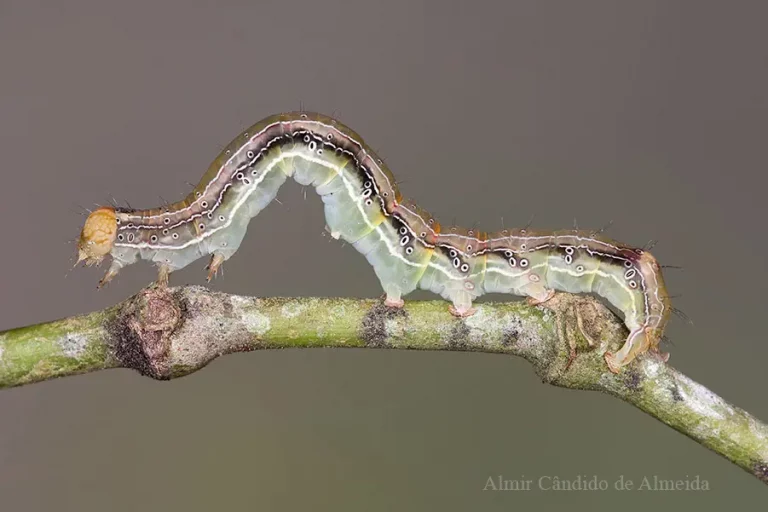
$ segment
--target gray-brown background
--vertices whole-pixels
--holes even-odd
[[[684,272],[668,271],[668,286],[695,326],[676,320],[670,326],[672,364],[763,420],[768,420],[765,327],[765,184],[768,89],[766,9],[761,2],[646,1],[642,2],[395,2],[284,1],[280,2],[49,2],[1,0],[0,5],[0,128],[2,236],[0,330],[103,308],[131,295],[155,277],[149,265],[131,266],[104,292],[93,289],[104,269],[68,271],[81,221],[74,205],[104,204],[111,195],[142,208],[182,197],[225,143],[246,126],[274,112],[304,108],[337,115],[379,150],[402,181],[402,190],[445,221],[491,228],[525,224],[534,213],[534,228],[598,227],[613,219],[612,236],[636,245],[659,238],[655,254],[664,263],[685,266]],[[113,370],[0,392],[0,509],[14,510],[514,510],[521,506],[638,510],[678,503],[713,511],[738,501],[740,508],[765,499],[765,486],[733,465],[629,406],[603,395],[552,388],[540,383],[526,362],[498,355],[337,350],[287,350],[227,356],[192,376],[171,382],[153,382],[127,370]],[[374,274],[360,254],[322,236],[320,199],[289,182],[271,207],[251,223],[246,241],[213,288],[246,295],[377,297],[380,291]],[[705,493],[628,493],[482,492],[488,475],[516,478],[596,476],[604,480],[701,477],[713,488]],[[203,260],[172,276],[173,284],[203,283]]]

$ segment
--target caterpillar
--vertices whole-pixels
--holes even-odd
[[[595,233],[576,229],[552,232],[513,229],[490,233],[456,227],[444,229],[432,215],[401,195],[390,169],[357,133],[333,118],[317,113],[297,112],[269,116],[244,131],[223,149],[188,196],[175,204],[147,210],[102,206],[88,216],[79,237],[77,262],[90,266],[111,255],[111,263],[99,286],[107,284],[122,268],[141,259],[157,264],[159,284],[167,284],[169,274],[206,255],[211,255],[208,280],[215,276],[223,262],[232,257],[243,240],[249,221],[274,199],[280,187],[290,176],[301,185],[312,185],[323,201],[327,229],[333,238],[346,241],[367,258],[386,293],[386,306],[403,307],[402,296],[418,288],[433,292],[450,301],[450,313],[462,317],[474,314],[473,301],[485,293],[499,292],[528,297],[532,303],[544,303],[557,291],[597,294],[621,311],[630,334],[619,351],[603,355],[610,370],[615,373],[647,350],[656,352],[671,308],[658,261],[646,250],[626,246]]]

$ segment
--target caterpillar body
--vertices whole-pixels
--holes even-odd
[[[313,113],[297,112],[270,116],[242,132],[218,155],[193,191],[183,200],[164,207],[146,210],[101,207],[89,214],[78,241],[78,261],[91,266],[110,254],[112,262],[100,286],[112,279],[120,269],[141,259],[153,262],[159,267],[159,281],[167,282],[168,274],[210,254],[209,281],[223,262],[237,252],[250,220],[274,199],[280,186],[290,177],[302,185],[313,185],[323,202],[327,229],[334,238],[347,241],[368,259],[382,285],[388,306],[403,307],[402,296],[418,288],[435,292],[451,302],[450,311],[459,317],[473,314],[472,301],[486,293],[498,292],[530,297],[533,302],[546,302],[556,290],[577,293],[593,292],[607,300],[622,312],[630,334],[619,352],[604,354],[608,366],[614,373],[646,350],[656,351],[671,308],[658,262],[648,251],[626,246],[589,231],[571,230],[550,232],[516,229],[489,233],[455,227],[444,230],[433,216],[401,196],[391,171],[358,134],[331,117]]]

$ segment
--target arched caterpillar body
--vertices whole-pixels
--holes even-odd
[[[79,260],[91,265],[110,253],[113,261],[100,286],[110,280],[121,268],[142,258],[158,264],[161,281],[167,281],[167,275],[206,255],[212,255],[209,278],[238,249],[250,220],[274,199],[280,186],[290,177],[302,185],[312,185],[323,200],[328,232],[350,243],[370,261],[392,307],[402,306],[401,296],[421,287],[452,301],[451,311],[458,316],[473,314],[472,301],[486,293],[496,292],[527,296],[540,303],[549,299],[556,290],[579,293],[594,292],[621,310],[630,333],[621,351],[604,355],[610,369],[615,372],[649,349],[656,351],[671,309],[658,261],[647,251],[625,246],[591,232],[576,230],[546,232],[518,229],[487,233],[454,227],[446,230],[428,213],[401,196],[391,171],[358,134],[331,117],[301,112],[270,116],[242,132],[218,155],[193,191],[184,200],[161,208],[142,210],[102,207],[93,212],[86,221],[79,240]]]

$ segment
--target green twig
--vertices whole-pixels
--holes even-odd
[[[533,307],[523,302],[478,304],[476,314],[463,320],[451,316],[444,301],[408,302],[403,310],[388,308],[376,300],[297,298],[249,298],[218,293],[202,287],[165,288],[153,286],[117,305],[96,313],[0,332],[0,389],[107,368],[127,367],[157,379],[168,379],[195,372],[219,355],[238,351],[286,347],[341,347],[479,351],[518,355],[531,362],[537,374],[546,382],[562,387],[603,391],[632,404],[726,458],[768,484],[768,427],[745,411],[734,406],[666,364],[655,354],[643,355],[616,376],[608,371],[602,356],[606,350],[617,350],[628,334],[618,318],[593,298],[560,293],[543,305]]]

